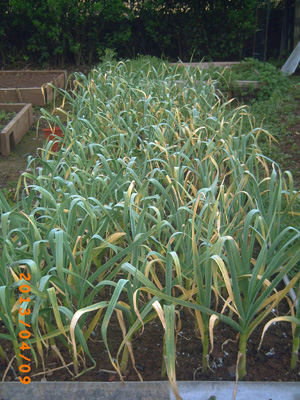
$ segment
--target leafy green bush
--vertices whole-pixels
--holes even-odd
[[[30,60],[55,64],[67,62],[92,64],[99,61],[98,56],[107,48],[115,49],[119,57],[135,57],[139,54],[143,54],[174,59],[188,60],[192,57],[212,59],[239,59],[248,55],[251,51],[248,40],[251,40],[253,32],[256,0],[250,0],[242,3],[238,0],[207,0],[197,1],[193,0],[177,2],[172,1],[152,0],[129,2],[118,0],[91,0],[87,1],[67,0],[49,0],[45,1],[31,0],[11,0],[8,7],[7,2],[0,2],[0,44],[4,34],[9,40],[2,40],[2,52],[6,52],[4,61]]]
[[[45,1],[31,0],[27,1],[19,0],[11,0],[9,12],[13,20],[12,26],[5,27],[12,32],[11,41],[16,49],[23,54],[32,56],[39,62],[46,61],[55,64],[69,61],[78,64],[91,63],[100,48],[114,47],[118,48],[130,38],[130,28],[127,23],[126,8],[122,0],[105,1],[101,0],[80,1],[72,0],[51,0]]]

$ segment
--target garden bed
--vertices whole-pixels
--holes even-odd
[[[15,147],[21,140],[31,126],[33,122],[33,113],[31,104],[18,103],[14,104],[8,104],[0,103],[0,112],[3,111],[6,113],[14,113],[11,115],[15,115],[0,132],[0,153],[5,157],[9,156],[11,149],[11,147]]]
[[[177,66],[192,67],[200,67],[201,69],[218,68],[222,68],[234,66],[238,65],[240,64],[239,60],[238,62],[225,61],[223,62],[200,62],[180,63],[171,63],[170,65],[174,66],[179,65]]]
[[[239,72],[239,70],[243,71],[245,63],[241,62],[231,62],[202,62],[198,63],[194,62],[188,63],[171,63],[171,65],[176,66],[182,66],[186,68],[190,67],[195,68],[197,67],[201,69],[208,70],[218,70],[221,74],[221,70],[227,68]],[[235,95],[239,94],[240,91],[244,91],[244,92],[256,90],[260,89],[264,83],[257,80],[250,80],[242,78],[244,79],[235,79],[234,81],[233,88],[228,82],[228,89],[225,83],[225,90],[229,92],[229,98]],[[178,84],[183,87],[188,82],[184,81],[177,81]],[[197,84],[197,80],[195,83]]]
[[[293,189],[292,177],[284,175],[276,164],[261,153],[256,139],[260,131],[246,107],[231,108],[231,102],[221,99],[217,85],[208,72],[197,69],[183,70],[181,74],[165,64],[152,69],[147,62],[142,69],[128,62],[116,64],[106,63],[86,77],[77,75],[72,96],[68,96],[67,124],[63,125],[58,117],[44,110],[43,116],[51,126],[61,126],[65,140],[57,154],[42,148],[38,158],[29,160],[30,173],[23,173],[19,200],[12,210],[0,191],[0,205],[3,215],[1,229],[0,289],[1,347],[3,379],[18,379],[18,372],[29,374],[22,379],[100,381],[169,380],[176,397],[176,374],[178,380],[297,380],[299,376],[298,349],[300,309],[287,295],[293,287],[298,294],[300,250],[299,242],[300,232],[289,218],[289,211],[296,209],[299,196]],[[270,327],[258,352],[264,326]],[[176,85],[176,80],[190,82],[183,90]],[[287,287],[283,282],[287,274],[291,280]],[[7,367],[11,360],[14,370]]]
[[[42,106],[52,101],[55,95],[53,87],[60,88],[65,88],[67,77],[67,72],[64,70],[55,70],[51,71],[0,71],[0,102],[13,102],[30,103],[34,106]]]

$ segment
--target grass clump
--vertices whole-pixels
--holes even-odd
[[[17,113],[15,112],[7,112],[3,110],[1,110],[0,113],[0,131],[15,117]]]

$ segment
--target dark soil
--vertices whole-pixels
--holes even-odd
[[[202,346],[200,339],[195,337],[194,317],[188,313],[181,316],[182,327],[179,332],[176,349],[177,363],[176,368],[177,380],[189,381],[193,380],[218,381],[235,381],[235,373],[238,347],[236,333],[228,326],[220,324],[215,327],[214,334],[214,348],[209,360],[209,369],[205,372],[201,371]],[[291,326],[285,322],[271,326],[265,336],[261,349],[257,352],[263,325],[258,328],[249,339],[247,350],[247,374],[245,380],[250,381],[299,381],[300,375],[300,364],[293,373],[289,371],[289,367],[291,352]],[[161,377],[163,342],[163,330],[158,319],[145,326],[144,333],[136,337],[133,342],[134,355],[137,369],[145,381],[167,380],[167,376]],[[100,327],[94,333],[93,338],[87,342],[89,349],[98,366],[74,380],[78,381],[120,381],[119,377],[111,364],[100,333]],[[38,368],[31,362],[32,371],[28,374],[32,381],[68,381],[73,380],[72,374],[74,370],[72,365],[68,366],[69,370],[63,366],[59,358],[49,351],[45,356],[45,371],[43,370],[40,358]],[[116,357],[117,352],[122,336],[117,320],[112,318],[108,332],[108,341],[112,357]],[[124,376],[124,381],[135,381],[140,380],[130,361]],[[57,345],[66,364],[72,363],[71,354],[56,340]],[[6,346],[2,343],[8,355],[9,361],[13,356],[10,343],[6,341]],[[10,370],[6,377],[6,381],[14,380],[17,376]],[[2,378],[5,368],[4,364],[0,369],[0,380]],[[86,356],[87,367],[92,365]],[[280,314],[288,312],[281,307]],[[13,365],[17,371],[16,360]],[[31,357],[26,349],[26,356]],[[84,370],[81,363],[80,372]],[[5,327],[0,331],[5,332]]]
[[[46,83],[52,82],[59,74],[51,71],[47,71],[42,73],[31,71],[33,72],[16,71],[7,73],[3,70],[0,74],[0,88],[23,88],[40,87]]]
[[[292,167],[288,166],[290,171],[292,172],[293,176],[299,187],[300,181],[300,121],[294,125],[288,128],[289,132],[290,132],[289,136],[289,140],[281,144],[280,148],[285,155],[289,155],[292,163]],[[300,108],[300,100],[299,102],[299,110]]]

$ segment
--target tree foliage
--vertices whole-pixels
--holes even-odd
[[[66,62],[92,64],[108,48],[114,49],[120,57],[133,57],[139,54],[146,54],[173,59],[189,60],[192,56],[196,59],[237,59],[249,55],[249,39],[253,37],[254,29],[256,0],[243,1],[239,0],[140,0],[134,1],[108,0],[0,0],[0,53],[3,63],[27,59],[54,64],[62,64]]]

